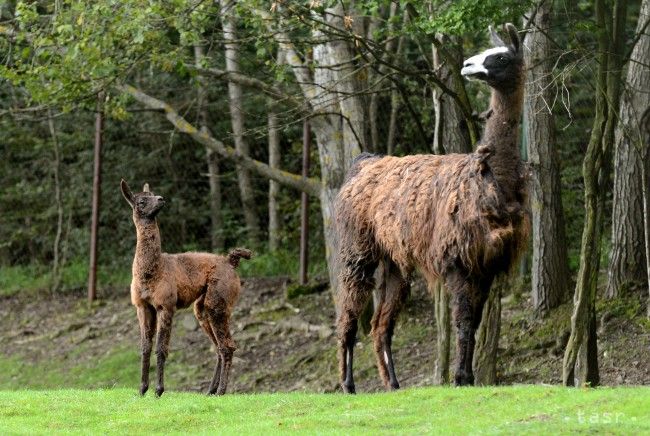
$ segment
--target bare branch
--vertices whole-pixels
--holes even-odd
[[[149,95],[130,85],[118,85],[117,89],[130,95],[145,106],[164,112],[166,117],[179,131],[187,134],[201,144],[225,157],[238,163],[250,170],[284,185],[288,186],[316,197],[320,197],[320,180],[313,178],[306,178],[289,172],[271,168],[266,164],[239,153],[232,147],[227,146],[207,133],[200,131],[181,116],[168,104]]]

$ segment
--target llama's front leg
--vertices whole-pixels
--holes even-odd
[[[150,358],[152,347],[153,338],[156,328],[156,314],[153,308],[147,304],[143,304],[136,307],[137,314],[140,328],[141,346],[141,379],[140,394],[143,395],[147,392],[149,385],[149,380]]]
[[[163,307],[157,311],[157,322],[158,326],[157,337],[157,347],[156,351],[157,359],[157,382],[156,395],[159,397],[164,393],[164,369],[165,363],[169,350],[169,346],[174,310],[172,309]]]
[[[479,286],[473,286],[473,283],[467,279],[464,273],[460,271],[453,271],[446,275],[445,279],[447,290],[453,294],[453,314],[457,331],[456,369],[455,374],[455,386],[472,385],[474,381],[471,365],[472,365],[471,359],[473,354],[474,340],[474,304],[472,304]]]

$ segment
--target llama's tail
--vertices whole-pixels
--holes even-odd
[[[229,252],[228,256],[228,260],[231,265],[236,269],[239,265],[241,258],[248,259],[252,258],[252,253],[250,250],[243,248],[235,248]]]

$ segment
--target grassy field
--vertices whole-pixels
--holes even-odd
[[[142,398],[132,389],[25,391],[0,391],[0,434],[64,433],[68,434],[109,433],[117,434],[170,433],[240,433],[253,434],[286,432],[355,434],[422,433],[522,434],[529,433],[604,432],[610,434],[637,434],[650,432],[650,388],[567,389],[559,387],[531,386],[516,386],[495,388],[431,388],[409,389],[391,393],[357,395],[292,393],[285,394],[231,395],[223,397],[211,397],[189,393],[166,392],[160,400],[150,394]]]

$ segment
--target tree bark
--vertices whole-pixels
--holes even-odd
[[[579,385],[597,386],[600,382],[598,370],[595,301],[601,248],[605,195],[608,185],[615,126],[620,102],[621,71],[624,36],[624,27],[627,4],[626,0],[615,0],[611,22],[606,23],[605,0],[596,0],[596,19],[598,31],[598,70],[596,78],[596,108],[593,128],[583,163],[583,173],[585,189],[585,219],[581,247],[581,257],[574,298],[574,309],[571,320],[571,332],[565,351],[563,366],[563,383],[568,386]]]
[[[494,385],[497,383],[497,357],[501,320],[501,293],[502,283],[507,283],[511,281],[511,277],[502,277],[493,285],[483,310],[482,319],[479,328],[476,333],[476,342],[473,361],[473,368],[475,380],[475,384],[479,386]]]
[[[268,227],[268,245],[271,252],[277,251],[279,247],[279,223],[278,198],[280,185],[275,181],[269,180],[268,205],[268,216],[269,220]],[[270,108],[268,114],[268,141],[269,167],[272,169],[278,169],[280,165],[280,136],[278,116],[274,109]]]
[[[434,366],[434,384],[441,385],[450,384],[450,356],[451,334],[451,320],[449,302],[449,295],[441,282],[436,282],[430,292],[433,296],[434,304],[434,310],[436,326],[436,343],[437,349],[436,358]]]
[[[61,196],[60,169],[61,160],[60,157],[60,147],[52,113],[48,108],[48,125],[51,137],[54,155],[53,163],[52,167],[54,183],[54,189],[55,193],[54,197],[57,213],[57,223],[54,242],[53,243],[52,275],[50,288],[51,292],[56,292],[60,286],[62,261],[60,255],[61,239],[63,228],[63,206]]]
[[[554,118],[549,105],[553,101],[551,81],[552,57],[550,51],[550,41],[547,35],[550,28],[551,6],[552,2],[542,0],[535,15],[532,28],[524,40],[526,63],[529,67],[525,88],[526,96],[524,103],[524,139],[527,146],[528,160],[533,170],[531,192],[533,244],[532,275],[532,300],[535,311],[542,316],[547,314],[549,310],[558,306],[566,297],[569,284],[568,256],[566,246],[564,215],[561,196],[560,167],[556,146]]]
[[[221,186],[219,176],[219,163],[218,154],[206,147],[206,159],[208,170],[208,179],[210,191],[210,227],[211,249],[216,252],[220,252],[224,250],[223,229],[223,222],[221,212]],[[207,108],[206,107],[208,98],[205,78],[200,76],[198,78],[197,101],[197,111],[198,115],[199,131],[204,134],[209,135],[208,118]],[[194,45],[195,63],[196,67],[201,67],[204,56],[203,46],[199,45]]]
[[[463,111],[452,97],[438,88],[433,88],[433,98],[435,115],[434,128],[433,150],[435,154],[458,153],[469,153],[473,150],[469,134],[464,121]],[[462,63],[462,49],[458,38],[450,38],[439,34],[435,36],[440,44],[444,44],[448,49],[448,53],[454,57],[450,59],[443,57],[436,45],[432,45],[434,67],[441,82],[455,92],[464,92],[464,83],[455,72]]]
[[[611,252],[611,258],[608,270],[608,281],[605,294],[608,299],[618,297],[623,289],[647,282],[646,256],[644,248],[644,212],[643,189],[647,188],[648,180],[644,176],[644,167],[643,150],[647,143],[648,137],[644,138],[642,119],[645,111],[650,105],[650,71],[647,65],[650,58],[650,38],[647,32],[647,21],[650,17],[650,1],[644,0],[640,10],[636,33],[638,38],[630,58],[626,82],[626,88],[622,96],[620,115],[615,135],[616,143],[614,171]]]
[[[250,174],[247,168],[237,163],[237,174],[244,217],[247,229],[249,243],[254,247],[258,245],[260,238],[260,227],[255,205],[254,194]],[[220,12],[223,30],[226,64],[226,71],[233,74],[238,74],[240,70],[239,59],[239,52],[240,48],[236,38],[236,29],[235,2],[231,0],[222,0]],[[238,83],[229,80],[228,85],[229,104],[235,148],[242,155],[249,156],[249,147],[244,137],[244,119],[242,89]]]
[[[100,92],[97,96],[97,105],[95,125],[95,135],[94,152],[92,204],[89,255],[88,301],[92,303],[96,298],[97,270],[98,234],[101,191],[102,145],[104,123],[103,111],[104,97],[104,93]]]
[[[280,185],[274,180],[269,180],[268,203],[268,241],[269,251],[274,252],[278,250],[280,238],[280,221],[278,204],[278,200]],[[280,130],[278,114],[273,100],[268,99],[268,143],[269,165],[271,169],[279,169],[281,160],[280,143]],[[285,53],[278,49],[276,63],[281,66],[284,63]]]

